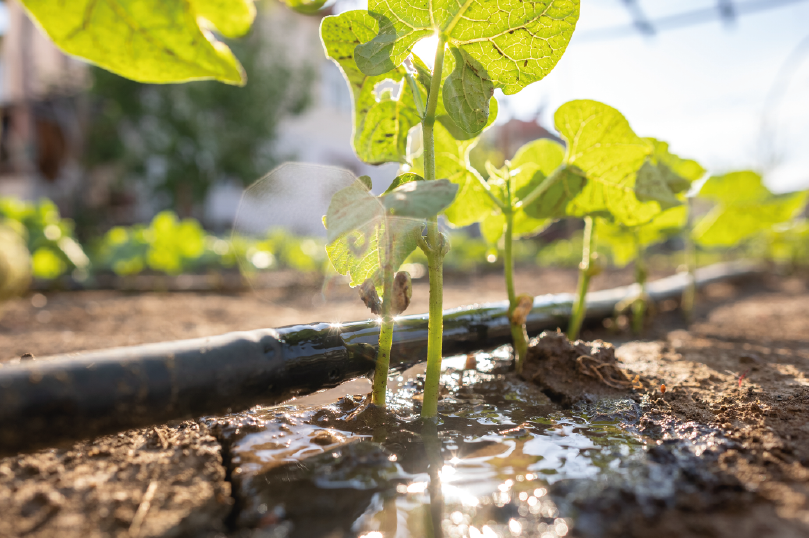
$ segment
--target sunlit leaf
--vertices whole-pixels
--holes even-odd
[[[736,246],[742,241],[758,233],[766,231],[774,225],[788,221],[796,216],[806,206],[808,191],[769,197],[766,201],[757,201],[753,199],[744,199],[736,198],[734,203],[725,204],[721,202],[694,226],[693,235],[698,243],[706,247],[721,246]]]
[[[568,143],[565,164],[581,169],[587,179],[581,191],[567,204],[567,213],[573,216],[582,216],[608,212],[620,223],[630,226],[647,222],[660,211],[660,205],[655,201],[642,202],[636,197],[635,190],[638,171],[652,151],[652,146],[634,133],[625,118],[615,109],[599,102],[588,100],[569,101],[555,112],[555,126]]]
[[[280,0],[285,4],[296,12],[307,15],[312,15],[321,11],[328,1],[329,0]]]
[[[396,271],[409,255],[417,248],[418,238],[422,233],[423,223],[412,219],[400,219],[392,218],[383,222],[377,221],[370,222],[358,229],[352,230],[326,246],[326,251],[334,269],[339,273],[350,277],[350,287],[357,287],[370,278],[378,288],[381,284],[381,264],[379,240],[386,232],[385,226],[388,225],[392,234],[392,267]]]
[[[68,2],[55,2],[51,0],[23,0],[23,4],[55,43],[66,53],[80,57],[127,78],[146,83],[165,83],[204,79],[214,79],[233,84],[244,84],[245,78],[242,68],[227,46],[213,37],[206,26],[230,37],[241,35],[248,30],[255,16],[255,7],[252,0],[78,0]]]
[[[762,201],[773,194],[764,186],[760,175],[752,171],[738,171],[719,176],[713,176],[708,179],[699,191],[699,197],[728,205],[740,203]]]
[[[406,87],[400,87],[406,72],[404,67],[399,67],[387,73],[369,77],[360,71],[354,60],[354,50],[357,45],[373,38],[378,32],[378,22],[364,10],[356,10],[324,18],[321,27],[321,36],[327,57],[331,58],[341,69],[351,89],[354,114],[352,145],[359,158],[367,163],[404,162],[408,131],[420,121],[411,91]],[[387,80],[400,85],[396,100],[389,91],[377,97],[377,86]]]
[[[331,243],[343,235],[353,230],[360,230],[369,223],[374,223],[384,217],[385,210],[379,199],[371,193],[366,184],[359,180],[333,194],[324,222],[327,230],[327,242]]]
[[[518,172],[514,179],[517,200],[522,200],[527,196],[563,164],[565,149],[561,144],[549,139],[540,139],[524,145],[517,152],[511,163],[511,168]],[[567,204],[583,189],[584,179],[581,174],[565,169],[563,178],[529,205],[522,206],[516,217],[520,218],[520,213],[524,213],[525,226],[530,226],[531,218],[538,228],[546,224],[546,219],[562,218],[567,215]],[[515,221],[515,232],[518,227]]]
[[[681,202],[675,195],[661,169],[664,165],[654,165],[651,160],[646,160],[637,172],[635,190],[635,194],[638,200],[645,202],[650,201],[655,201],[659,203],[660,207],[664,210],[681,204]],[[669,176],[674,176],[675,182],[677,177],[670,173]]]
[[[645,140],[654,146],[654,150],[652,155],[653,163],[657,165],[666,182],[671,190],[675,193],[683,192],[689,189],[692,182],[702,178],[705,175],[706,171],[696,160],[684,159],[670,152],[668,143],[652,138],[646,138]]]
[[[351,287],[359,285],[370,278],[379,286],[384,254],[383,249],[385,234],[390,234],[391,248],[391,261],[395,271],[416,247],[426,218],[432,217],[448,206],[452,202],[458,187],[445,179],[426,182],[418,174],[408,173],[397,177],[387,191],[377,198],[370,193],[370,184],[359,180],[336,193],[332,198],[324,223],[327,229],[327,252],[333,266],[338,273],[351,276]]]
[[[543,0],[528,2],[517,0],[455,2],[451,0],[370,0],[368,10],[379,22],[379,35],[357,49],[357,64],[368,75],[378,75],[390,71],[401,64],[419,40],[440,33],[447,36],[449,44],[460,49],[471,59],[486,67],[486,78],[507,94],[513,94],[530,84],[543,78],[551,71],[563,54],[572,35],[579,15],[579,0]]]
[[[455,197],[459,186],[446,179],[438,179],[430,182],[414,180],[401,183],[394,189],[381,196],[380,200],[389,215],[397,217],[406,217],[420,219],[425,219],[436,215],[450,205]]]

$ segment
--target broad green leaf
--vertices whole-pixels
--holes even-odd
[[[395,271],[415,248],[422,231],[424,219],[435,215],[448,206],[454,197],[458,186],[445,179],[427,182],[417,174],[407,173],[396,178],[390,188],[378,198],[370,193],[370,181],[359,180],[336,193],[332,198],[324,223],[327,229],[327,252],[336,272],[351,276],[351,286],[361,285],[368,278],[373,279],[376,285],[380,285],[380,268],[383,264],[384,251],[379,246],[384,243],[384,233],[390,233],[392,246],[391,258]]]
[[[608,212],[620,223],[631,226],[647,222],[661,210],[657,201],[642,202],[636,197],[635,190],[638,171],[652,151],[652,146],[640,138],[633,132],[625,118],[615,109],[599,102],[588,100],[576,100],[562,105],[555,114],[555,126],[568,143],[565,164],[578,167],[587,177],[583,189],[567,204],[567,212],[572,216],[583,216]]]
[[[397,217],[424,219],[435,216],[451,204],[458,190],[458,186],[446,179],[441,179],[432,181],[411,181],[405,182],[388,193],[382,195],[380,199],[388,214]]]
[[[398,176],[392,181],[390,186],[386,190],[383,194],[387,194],[391,192],[395,189],[405,184],[416,181],[424,181],[423,177],[417,174],[413,173],[403,173]]]
[[[507,94],[516,93],[526,86],[545,77],[553,68],[561,57],[573,33],[579,14],[579,0],[542,0],[527,2],[520,0],[467,0],[463,2],[451,0],[370,0],[368,10],[379,22],[379,33],[369,42],[357,48],[357,63],[362,71],[370,75],[378,75],[390,71],[401,64],[418,40],[438,34],[445,35],[449,44],[462,50],[464,54],[485,68],[487,79]]]
[[[352,144],[359,158],[367,163],[404,162],[408,131],[420,121],[410,89],[405,86],[400,89],[398,99],[394,100],[390,92],[384,92],[378,99],[376,93],[377,85],[387,80],[401,85],[406,72],[404,67],[399,67],[391,72],[374,76],[366,76],[358,68],[354,58],[354,50],[357,45],[373,38],[378,33],[378,22],[362,9],[324,18],[321,27],[321,36],[326,55],[340,67],[351,89],[354,112]]]
[[[256,10],[253,0],[188,0],[197,16],[206,19],[219,33],[228,38],[238,38],[248,33],[256,15]]]
[[[542,182],[562,165],[566,149],[561,144],[549,139],[540,139],[524,145],[517,152],[511,163],[511,168],[519,173],[515,176],[516,198],[522,200],[538,187]],[[525,213],[525,219],[532,219],[536,222],[543,222],[547,219],[563,218],[567,213],[566,208],[569,201],[583,189],[584,179],[581,174],[574,173],[566,169],[563,178],[532,203],[526,206],[522,206],[520,213]]]
[[[247,31],[255,15],[253,0],[74,0],[70,2],[55,2],[51,0],[23,0],[23,4],[58,47],[67,53],[84,59],[120,75],[143,83],[166,83],[205,79],[214,79],[233,84],[244,84],[245,78],[242,68],[227,46],[199,25],[208,23],[224,35],[237,36]]]
[[[386,223],[392,232],[392,265],[394,270],[398,269],[405,260],[417,247],[418,238],[422,233],[423,223],[414,220],[390,218],[384,221],[376,221],[368,223],[359,229],[353,230],[326,246],[326,251],[335,270],[339,273],[350,277],[350,287],[356,287],[371,278],[378,288],[381,284],[381,253],[379,247],[379,238],[384,236]]]
[[[498,106],[496,98],[491,97],[486,105],[479,105],[487,111],[488,121],[482,126],[473,131],[468,131],[458,125],[444,105],[444,99],[438,99],[436,111],[436,122],[441,123],[457,141],[465,141],[479,137],[485,129],[489,127],[497,116]],[[432,72],[417,55],[413,53],[412,58],[413,65],[416,70],[416,80],[421,89],[423,101],[426,103],[430,91]],[[455,71],[455,56],[451,54],[445,57],[444,66],[442,73],[442,85]],[[474,128],[472,125],[467,128]]]
[[[728,205],[732,204],[761,201],[773,195],[762,183],[762,177],[757,173],[750,171],[731,172],[721,176],[711,176],[702,187],[699,193],[699,197]]]
[[[312,15],[320,12],[328,1],[329,0],[280,0],[285,4],[296,12],[307,15]]]
[[[552,186],[541,196],[529,204],[522,207],[527,216],[537,219],[558,219],[570,215],[572,211],[568,211],[568,206],[583,190],[587,180],[582,172],[575,167],[565,166],[557,172],[563,175],[560,180]],[[521,198],[526,196],[544,180],[538,176],[517,193]],[[605,210],[591,212],[590,216],[604,216],[610,214]]]
[[[467,133],[474,133],[482,130],[487,123],[489,114],[489,103],[494,91],[493,83],[487,78],[484,68],[475,60],[467,56],[458,48],[451,46],[449,50],[454,58],[455,68],[443,83],[443,102],[448,113],[454,123]]]
[[[692,182],[702,178],[707,171],[700,164],[693,160],[683,159],[669,151],[669,147],[668,143],[652,138],[644,138],[655,148],[652,157],[654,162],[658,167],[670,189],[675,193],[679,193],[688,190]]]
[[[719,204],[697,223],[693,230],[693,237],[700,244],[707,247],[720,246],[734,246],[746,239],[760,232],[766,231],[774,225],[785,222],[795,217],[806,205],[809,191],[772,197],[765,201],[745,200],[727,204]]]
[[[374,223],[384,217],[385,211],[384,207],[380,200],[371,193],[367,185],[361,181],[356,181],[334,194],[332,198],[323,223],[327,229],[327,242],[332,242],[351,231],[363,229],[369,223]]]
[[[675,195],[661,170],[661,165],[654,165],[651,160],[646,160],[638,171],[636,180],[635,193],[638,200],[643,201],[655,201],[659,203],[660,207],[664,210],[682,204]]]
[[[403,162],[405,159],[408,131],[419,122],[420,118],[413,104],[412,97],[407,88],[403,88],[401,97],[397,100],[393,99],[389,91],[385,92],[376,103],[371,105],[361,123],[362,127],[356,134],[354,140],[355,150],[361,159],[372,164],[378,164],[388,162]]]
[[[687,208],[684,204],[661,212],[648,223],[633,227],[628,227],[618,224],[607,219],[599,219],[596,226],[597,240],[598,244],[604,244],[608,245],[612,255],[613,261],[617,266],[625,266],[637,257],[637,246],[647,247],[662,241],[682,231],[687,222]]]

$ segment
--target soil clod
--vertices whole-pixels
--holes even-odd
[[[570,342],[561,331],[553,332],[546,331],[530,342],[528,354],[522,377],[539,385],[545,393],[558,403],[569,406],[582,399],[590,400],[600,397],[617,396],[624,393],[632,387],[633,383],[617,364],[614,347],[610,344],[599,340],[588,342],[580,341]]]

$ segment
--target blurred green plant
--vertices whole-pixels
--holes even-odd
[[[68,272],[72,272],[80,281],[87,277],[90,266],[90,261],[84,250],[74,237],[72,220],[62,219],[58,209],[52,201],[43,199],[38,202],[28,202],[12,198],[0,198],[0,219],[5,219],[7,225],[15,226],[21,233],[31,254],[32,273],[35,278],[44,279],[54,279]]]
[[[739,171],[709,178],[699,191],[699,197],[715,204],[712,210],[696,223],[693,229],[693,237],[698,244],[706,248],[717,247],[733,247],[757,235],[768,232],[775,226],[788,222],[799,214],[806,205],[809,191],[804,191],[775,195],[763,184],[761,175],[752,171]]]
[[[228,240],[207,233],[195,219],[180,219],[172,211],[164,211],[155,216],[150,224],[111,228],[93,247],[93,268],[97,271],[110,271],[122,276],[137,274],[147,270],[171,275],[235,267],[238,261],[243,261],[240,268],[248,274],[266,270],[289,269],[301,272],[324,272],[326,257],[323,239],[295,236],[282,229],[271,230],[264,238],[253,238],[235,235]]]
[[[23,237],[25,230],[18,222],[9,220],[0,223],[0,307],[2,302],[10,298],[24,293],[28,286],[31,278],[31,262],[30,255]]]

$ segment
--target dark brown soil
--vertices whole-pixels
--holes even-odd
[[[654,340],[624,343],[616,353],[629,374],[639,373],[652,400],[645,419],[650,432],[668,419],[707,426],[718,431],[728,442],[704,458],[712,475],[724,480],[723,488],[736,488],[739,494],[707,506],[683,506],[683,510],[667,510],[656,519],[636,521],[618,536],[732,536],[736,538],[759,536],[809,536],[809,290],[805,279],[770,279],[738,288],[720,284],[708,289],[699,319],[687,332],[675,316],[669,315],[658,320],[653,329]]]
[[[201,426],[191,421],[172,427],[163,426],[144,430],[135,430],[75,445],[69,450],[49,450],[0,461],[0,536],[175,536],[180,535],[213,536],[222,531],[231,506],[230,483],[226,481],[219,443]]]
[[[695,323],[688,332],[673,305],[662,305],[644,340],[632,340],[629,335],[592,327],[582,333],[586,340],[597,338],[614,343],[618,362],[631,381],[637,373],[643,388],[634,393],[645,413],[637,427],[645,435],[662,443],[650,452],[652,459],[683,458],[665,440],[674,435],[712,445],[682,469],[684,478],[672,504],[643,508],[629,490],[604,491],[600,498],[586,497],[577,507],[597,515],[597,527],[582,525],[582,536],[709,536],[735,538],[809,536],[809,280],[771,278],[739,285],[712,285],[701,296]],[[0,536],[142,536],[226,534],[231,499],[220,446],[201,424],[187,423],[131,432],[74,445],[71,449],[48,451],[0,460]],[[25,352],[40,355],[217,334],[229,331],[304,322],[359,319],[369,314],[353,295],[325,298],[317,290],[286,297],[281,290],[271,304],[251,296],[184,293],[127,295],[110,291],[49,294],[45,306],[30,297],[10,302],[0,319],[0,360],[17,360]],[[478,302],[502,299],[502,280],[495,275],[453,284],[446,292],[447,307],[469,303],[470,289]],[[558,271],[535,276],[524,272],[518,281],[519,290],[534,293],[574,291],[576,273]],[[426,283],[416,283],[410,312],[426,311]],[[616,273],[595,282],[597,288],[629,283],[630,273]],[[598,534],[584,532],[596,527]]]

